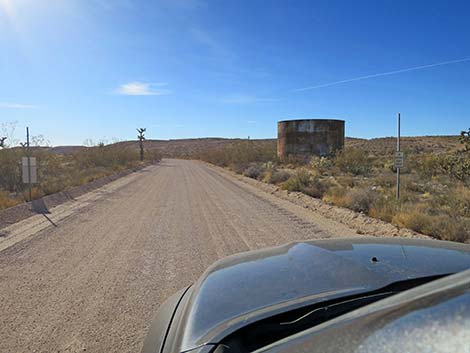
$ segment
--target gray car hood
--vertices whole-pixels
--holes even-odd
[[[249,323],[283,312],[303,306],[344,296],[372,291],[386,286],[392,283],[409,279],[454,273],[470,268],[470,245],[439,241],[396,238],[372,238],[358,237],[351,238],[293,243],[283,246],[231,256],[217,262],[205,272],[188,293],[180,309],[182,314],[176,328],[180,351],[190,350],[204,344],[218,342],[224,337]]]

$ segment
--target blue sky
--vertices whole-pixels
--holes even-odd
[[[395,135],[395,113],[402,112],[404,135],[456,134],[470,125],[470,1],[428,1],[374,0],[366,1],[224,0],[0,0],[0,123],[18,121],[17,136],[27,125],[34,135],[43,134],[54,144],[81,144],[87,138],[95,140],[134,139],[136,127],[147,127],[147,137],[161,139],[214,136],[263,138],[276,136],[276,121],[286,119],[321,117],[346,119],[346,135],[366,138]],[[455,60],[461,61],[386,75],[376,75]],[[364,77],[372,77],[330,85],[335,82]]]

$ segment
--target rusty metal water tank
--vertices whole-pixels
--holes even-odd
[[[279,159],[284,160],[290,155],[308,157],[313,155],[322,156],[328,156],[339,150],[343,149],[345,137],[345,121],[333,119],[303,119],[301,120],[287,120],[278,122],[278,130],[277,151]]]

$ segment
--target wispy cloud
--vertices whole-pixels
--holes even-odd
[[[39,109],[39,107],[34,105],[25,104],[11,103],[4,102],[0,102],[0,108],[11,109]]]
[[[131,82],[122,85],[117,88],[114,93],[119,95],[134,96],[155,96],[171,94],[172,92],[170,89],[156,88],[168,85],[165,83],[155,83],[135,82]]]
[[[270,102],[277,101],[277,99],[270,98],[258,97],[253,95],[243,94],[235,94],[233,95],[229,95],[222,98],[221,101],[222,103],[233,104],[249,104],[265,102]]]
[[[469,62],[470,58],[465,58],[461,59],[453,60],[431,64],[419,66],[412,67],[398,70],[385,72],[357,77],[343,80],[337,81],[306,87],[295,89],[294,91],[298,92],[333,86],[346,83],[374,78],[392,75],[413,71],[419,70],[458,63]]]

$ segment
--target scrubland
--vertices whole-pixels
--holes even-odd
[[[313,157],[309,159],[298,159],[292,158],[282,163],[277,161],[275,140],[252,141],[248,140],[235,142],[220,147],[195,154],[192,158],[197,158],[258,180],[277,185],[286,190],[301,192],[334,205],[348,208],[391,223],[399,227],[408,228],[439,239],[466,242],[470,242],[470,150],[458,136],[447,136],[443,137],[404,138],[405,167],[401,169],[401,198],[396,200],[396,174],[393,165],[394,140],[390,138],[370,140],[348,139],[344,150],[331,157]]]
[[[286,190],[301,192],[336,206],[345,207],[391,223],[399,227],[408,228],[440,239],[470,242],[470,148],[457,136],[431,136],[427,137],[406,137],[401,141],[405,155],[405,167],[401,171],[401,200],[396,199],[396,176],[392,161],[396,141],[392,138],[382,138],[370,140],[347,138],[345,148],[342,152],[330,157],[314,157],[307,159],[291,158],[283,163],[277,160],[275,139],[255,140],[202,139],[192,140],[146,141],[146,163],[160,159],[161,154],[166,157],[200,159],[254,179],[276,185]],[[65,190],[73,186],[80,185],[125,169],[134,168],[141,165],[135,142],[76,149],[70,154],[60,154],[38,148],[34,153],[39,163],[39,183],[33,189],[33,198]],[[21,148],[0,150],[0,209],[10,207],[27,199],[26,186],[22,184],[20,160],[24,153]]]
[[[146,151],[145,162],[140,161],[138,151],[134,148],[129,148],[112,145],[106,146],[101,145],[93,147],[81,148],[69,154],[62,154],[51,152],[47,149],[37,148],[32,148],[32,156],[37,157],[38,167],[38,184],[34,184],[32,191],[33,199],[61,191],[66,190],[71,187],[81,185],[123,170],[135,168],[160,159],[158,151]],[[10,207],[23,202],[29,198],[27,185],[22,183],[21,168],[21,159],[25,154],[25,150],[21,148],[0,149],[0,210]]]

